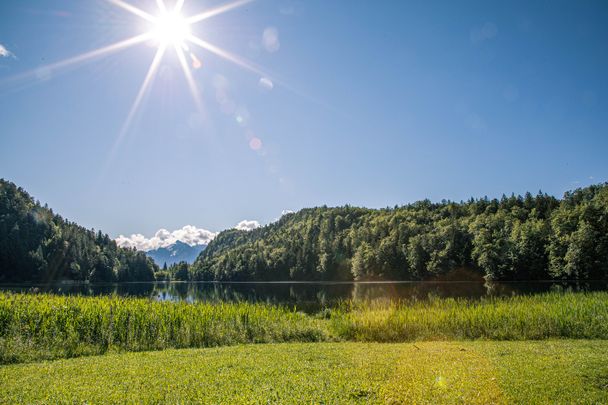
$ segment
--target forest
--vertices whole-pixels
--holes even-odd
[[[500,199],[480,198],[458,203],[449,201],[436,203],[426,200],[403,206],[376,210],[346,206],[334,208],[322,207],[312,208],[285,215],[278,221],[252,231],[228,230],[220,233],[199,256],[190,269],[190,279],[201,280],[417,280],[472,277],[494,280],[606,279],[608,275],[608,183],[566,192],[561,200],[544,193],[504,196]]]
[[[25,190],[6,180],[0,178],[0,282],[49,282],[70,280],[77,281],[105,282],[124,281],[153,281],[155,272],[159,268],[142,252],[118,247],[108,235],[98,231],[86,229],[57,215],[49,208],[34,200]]]
[[[70,280],[97,282],[170,280],[221,281],[311,281],[468,279],[512,280],[608,279],[608,182],[567,192],[559,199],[544,193],[504,196],[499,199],[471,199],[465,202],[444,201],[437,203],[426,200],[392,208],[372,209],[347,206],[310,208],[284,215],[277,221],[251,231],[231,229],[221,232],[199,256],[191,267],[182,262],[161,270],[142,252],[119,247],[107,234],[84,228],[63,218],[33,199],[27,192],[8,181],[0,180],[0,282],[36,281],[47,282]]]

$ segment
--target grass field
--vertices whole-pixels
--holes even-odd
[[[96,403],[149,402],[258,403],[519,403],[608,403],[608,341],[580,340],[549,340],[545,341],[496,342],[484,341],[398,343],[298,343],[247,345],[216,348],[169,350],[157,352],[123,353],[35,363],[0,366],[0,403]]]
[[[395,303],[381,302],[361,304],[345,303],[337,308],[328,308],[315,315],[308,315],[289,308],[265,304],[239,303],[190,303],[158,302],[152,300],[109,296],[89,297],[0,293],[0,363],[6,364],[118,352],[218,346],[251,343],[362,341],[385,342],[403,342],[421,340],[518,340],[564,338],[589,339],[608,339],[608,292],[590,293],[556,293],[477,300],[433,299]]]
[[[310,315],[285,307],[246,303],[177,303],[118,297],[87,297],[0,293],[0,363],[0,403],[116,403],[120,402],[295,403],[608,403],[608,292],[590,293],[556,293],[477,300],[431,299],[421,301],[348,303]]]

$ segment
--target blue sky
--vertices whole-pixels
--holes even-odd
[[[279,217],[282,211],[325,204],[385,207],[426,198],[454,200],[542,190],[552,194],[608,179],[608,4],[603,1],[557,1],[485,2],[258,0],[191,26],[193,34],[262,68],[263,72],[253,72],[195,46],[189,48],[203,66],[190,70],[201,95],[202,112],[194,102],[176,54],[168,50],[148,91],[119,143],[121,130],[158,47],[151,41],[98,58],[51,69],[43,67],[148,31],[145,21],[105,0],[5,1],[0,3],[0,176],[13,181],[69,219],[115,236],[137,233],[150,236],[162,228],[173,230],[189,225],[214,231],[230,228],[244,219],[266,223]],[[185,0],[183,15],[191,15],[225,3],[211,1]],[[153,0],[124,0],[154,15],[157,9]]]

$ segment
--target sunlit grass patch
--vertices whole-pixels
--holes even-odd
[[[124,353],[38,363],[0,366],[0,403],[85,403],[160,403],[194,402],[211,403],[453,403],[481,404],[498,403],[608,403],[608,391],[598,384],[605,375],[608,356],[608,341],[561,340],[525,342],[426,342],[391,344],[371,343],[295,343],[235,346],[216,348],[169,350],[158,352]]]

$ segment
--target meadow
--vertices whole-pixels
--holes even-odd
[[[208,347],[254,343],[310,342],[393,342],[467,340],[604,339],[608,339],[608,292],[584,292],[574,293],[552,292],[538,295],[486,298],[480,300],[431,298],[423,300],[377,301],[360,303],[346,302],[311,315],[296,311],[292,308],[261,303],[210,303],[160,302],[147,299],[110,296],[90,297],[41,294],[0,293],[0,362],[4,364],[30,362],[108,353]]]
[[[171,350],[151,352],[112,354],[36,363],[0,366],[0,403],[198,403],[221,404],[244,403],[375,403],[398,404],[404,403],[531,404],[564,403],[599,404],[608,402],[608,340],[554,340],[506,342],[482,341],[392,343],[297,343],[231,346],[215,348]]]

